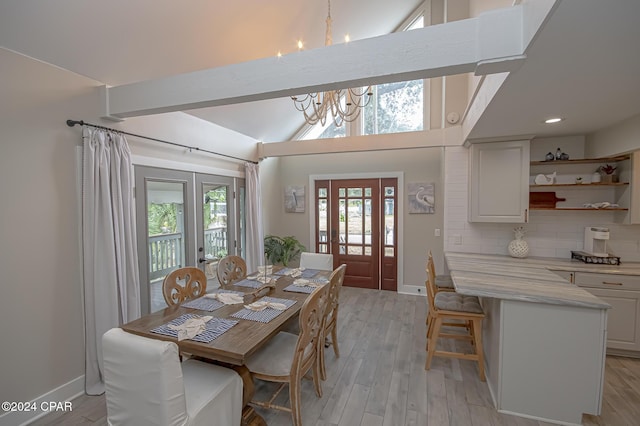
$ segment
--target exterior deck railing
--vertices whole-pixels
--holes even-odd
[[[148,248],[149,252],[149,279],[152,281],[163,277],[172,270],[185,266],[184,237],[183,233],[170,233],[150,236],[148,240],[149,244]],[[215,227],[204,230],[204,252],[207,258],[216,258],[221,257],[227,253],[227,232],[226,227]]]

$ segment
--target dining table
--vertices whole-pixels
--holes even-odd
[[[210,290],[209,293],[234,291],[243,297],[244,304],[223,304],[213,311],[189,307],[198,305],[199,300],[190,300],[143,316],[121,326],[124,331],[149,338],[176,342],[180,352],[202,360],[216,363],[234,369],[243,379],[243,425],[255,425],[266,424],[249,404],[254,394],[253,380],[245,364],[248,358],[258,350],[283,328],[290,321],[295,321],[304,302],[316,285],[324,285],[329,282],[330,271],[274,266],[270,272],[255,273],[222,287]],[[192,316],[212,316],[215,321],[226,321],[226,330],[209,342],[198,341],[197,336],[191,339],[178,340],[175,336],[162,333],[168,324]],[[287,308],[276,313],[266,320],[262,318],[250,319],[252,315],[244,306],[260,300],[272,300],[286,303]],[[294,281],[302,277],[312,284],[306,286],[294,285]],[[272,280],[267,283],[261,281]],[[204,296],[198,299],[205,300]]]

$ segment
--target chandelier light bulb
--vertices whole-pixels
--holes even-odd
[[[303,43],[303,42],[301,39],[297,41],[297,46],[299,50],[302,50],[304,46]]]

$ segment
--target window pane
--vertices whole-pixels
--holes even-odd
[[[348,254],[353,255],[361,255],[363,254],[363,250],[361,246],[349,246],[348,250]]]
[[[345,188],[339,188],[339,197],[344,198],[346,195]]]
[[[351,197],[361,197],[362,195],[362,188],[349,188],[348,191],[348,196]]]
[[[366,246],[365,249],[365,254],[366,256],[370,256],[372,255],[372,251],[371,246]]]
[[[384,255],[387,257],[393,257],[394,255],[394,248],[392,247],[386,247],[384,251]]]
[[[394,196],[394,187],[385,187],[385,196],[389,196],[390,197]]]
[[[412,80],[414,81],[392,83],[379,85],[374,88],[374,98],[363,111],[363,120],[364,124],[363,135],[394,133],[423,130],[423,80]]]
[[[327,244],[319,244],[319,253],[328,253],[328,248]]]
[[[318,196],[322,198],[326,198],[327,196],[327,188],[319,188],[318,192]]]

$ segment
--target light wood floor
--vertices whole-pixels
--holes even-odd
[[[425,319],[426,307],[424,298],[377,291],[343,288],[338,332],[341,356],[336,360],[331,349],[327,350],[328,379],[323,384],[323,398],[317,399],[311,381],[305,380],[303,386],[303,424],[316,426],[339,425],[393,426],[406,425],[424,426],[455,425],[543,425],[547,423],[497,413],[493,407],[487,385],[479,380],[475,363],[461,360],[434,358],[431,371],[425,371]],[[584,415],[584,425],[634,425],[640,417],[640,359],[635,359],[609,356],[606,362],[606,378],[604,398],[601,416]],[[95,397],[83,396],[74,400],[72,413],[52,414],[35,421],[34,425],[106,425],[106,409],[104,396]],[[258,409],[270,426],[291,425],[291,419],[288,413]],[[262,397],[272,388],[271,384],[259,383],[257,395]],[[281,402],[288,403],[285,391]]]

